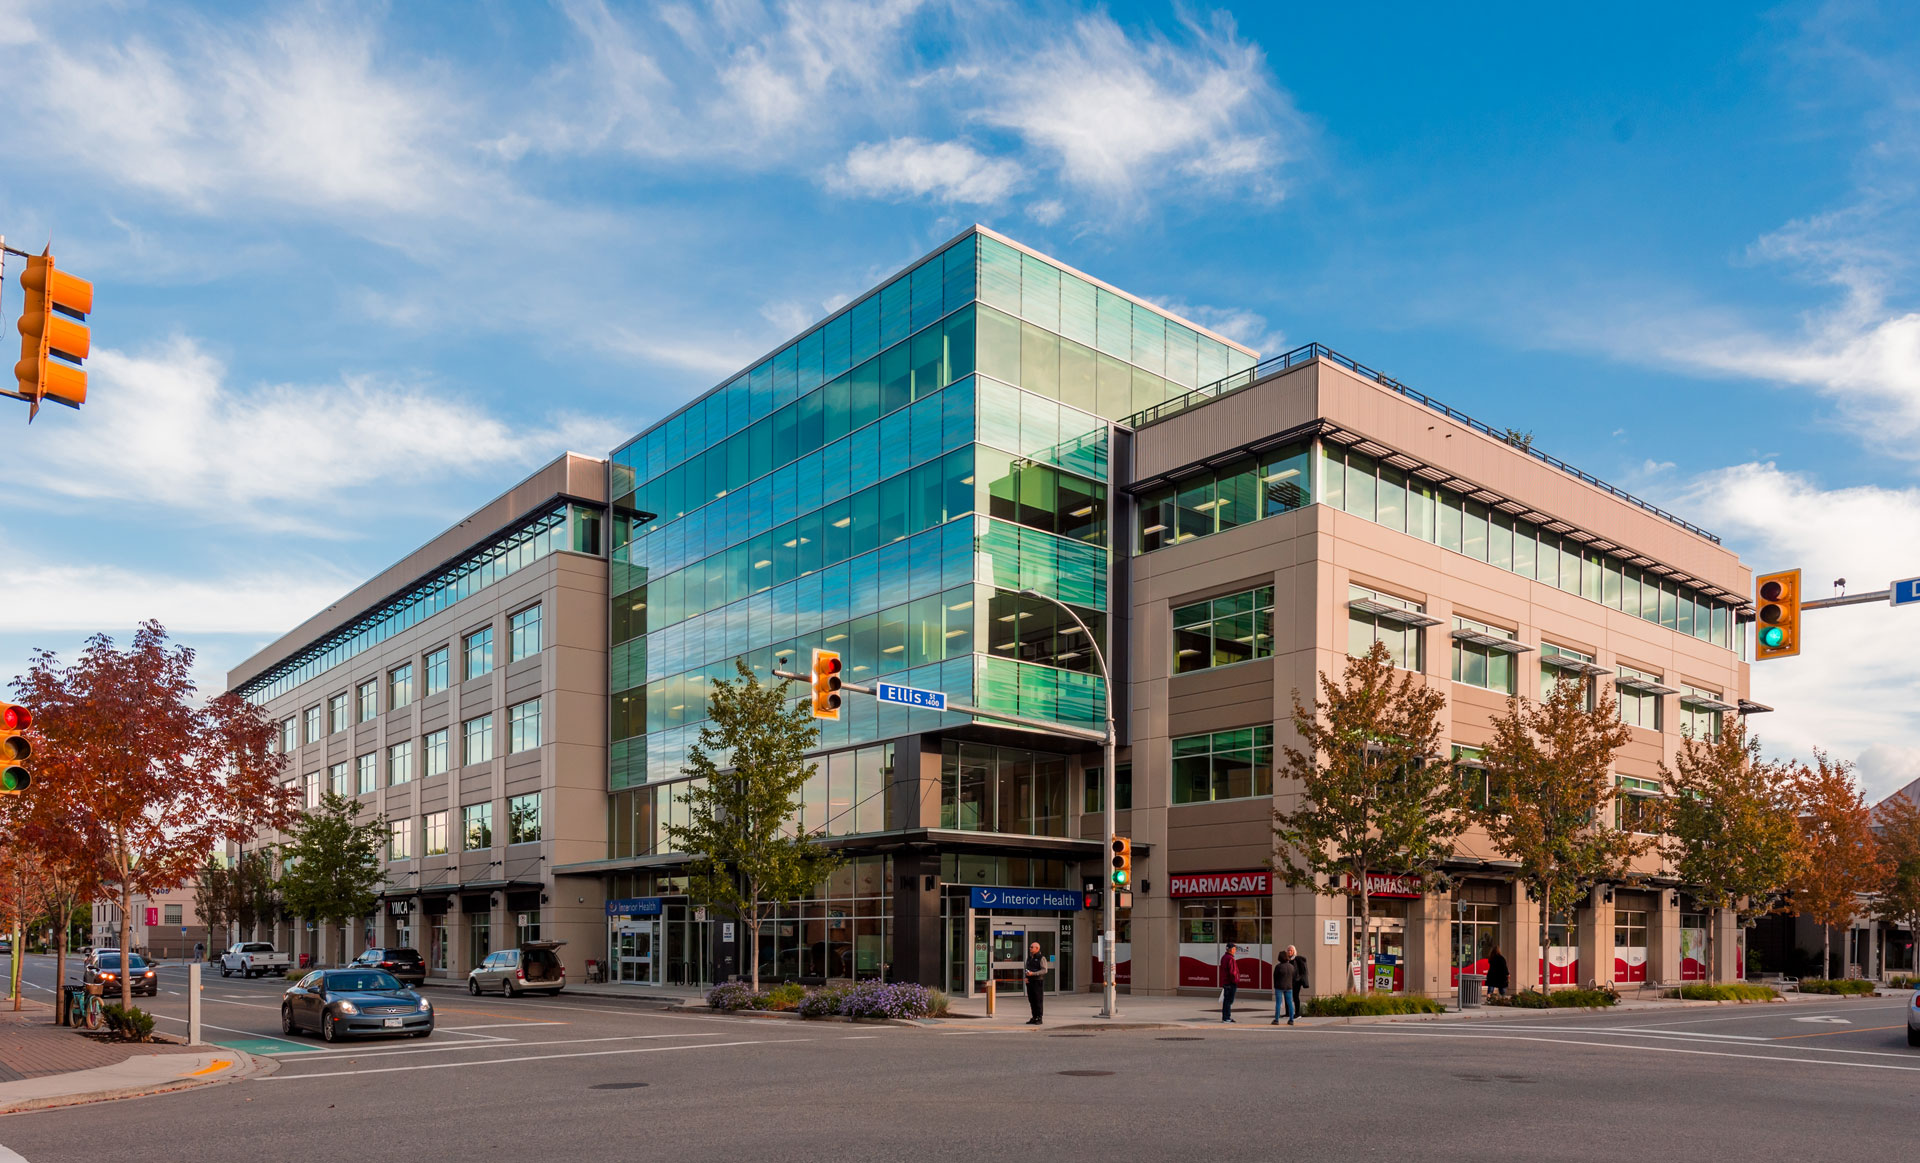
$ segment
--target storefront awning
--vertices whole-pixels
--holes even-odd
[[[1412,627],[1423,628],[1441,624],[1441,620],[1424,614],[1367,598],[1356,598],[1348,602],[1348,609],[1374,615]]]

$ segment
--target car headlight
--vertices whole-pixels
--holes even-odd
[[[358,1008],[354,1002],[343,1000],[335,1003],[336,1011],[343,1014],[351,1015],[355,1015],[359,1013]]]
[[[143,977],[151,978],[155,976],[155,972],[153,970],[149,970],[144,973]]]
[[[419,999],[418,1008],[419,1012],[431,1012],[432,1007],[429,999],[423,997]]]

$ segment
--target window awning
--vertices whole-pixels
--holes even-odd
[[[1451,637],[1455,640],[1496,650],[1510,654],[1515,654],[1531,651],[1532,647],[1520,643],[1514,640],[1463,628],[1452,631]]]
[[[1357,598],[1349,601],[1348,605],[1351,610],[1374,615],[1413,627],[1421,628],[1439,625],[1441,620],[1424,614],[1365,598]]]
[[[1738,704],[1738,711],[1744,715],[1748,714],[1772,712],[1774,707],[1746,699],[1741,699]]]
[[[1699,695],[1683,695],[1680,701],[1682,705],[1701,710],[1722,712],[1738,710],[1736,706],[1712,697]]]
[[[1616,684],[1619,688],[1634,691],[1640,693],[1664,696],[1677,693],[1676,689],[1664,686],[1654,681],[1630,677],[1622,676],[1616,678]]]
[[[1541,666],[1551,666],[1584,677],[1596,677],[1612,674],[1611,670],[1593,663],[1561,655],[1550,655],[1542,654]]]

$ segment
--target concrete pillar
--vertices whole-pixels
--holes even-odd
[[[906,852],[894,858],[896,880],[893,891],[893,974],[896,979],[938,988],[944,983],[943,943],[941,928],[941,894],[938,886],[939,854]],[[1082,963],[1076,966],[1076,981],[1084,978],[1088,941],[1081,938],[1076,926],[1076,958]]]
[[[1450,948],[1452,913],[1451,897],[1428,894],[1409,902],[1406,939],[1408,963],[1405,973],[1406,991],[1442,999],[1452,992]]]
[[[1680,926],[1680,911],[1674,902],[1674,891],[1669,889],[1659,889],[1654,892],[1655,902],[1649,926],[1649,954],[1648,981],[1662,983],[1678,983],[1680,979],[1679,934]]]
[[[1601,985],[1611,984],[1615,981],[1614,944],[1615,904],[1607,888],[1594,890],[1585,906],[1576,911],[1576,928],[1579,947],[1580,973],[1576,982],[1582,986],[1590,982]]]
[[[1540,943],[1538,906],[1529,898],[1525,885],[1516,880],[1511,886],[1511,924],[1509,961],[1514,990],[1541,986],[1540,964],[1544,953]]]
[[[1739,939],[1741,932],[1736,913],[1731,909],[1717,909],[1710,916],[1709,923],[1714,926],[1712,939],[1716,947],[1715,965],[1712,970],[1712,979],[1718,982],[1735,982],[1741,980],[1741,975]]]

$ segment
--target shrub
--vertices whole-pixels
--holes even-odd
[[[916,983],[899,983],[889,984],[876,981],[859,982],[849,989],[839,1008],[839,1013],[844,1016],[858,1018],[917,1018],[929,1016],[933,1010],[932,990]]]
[[[749,1007],[756,1010],[780,1012],[789,1012],[794,1010],[807,995],[806,988],[796,983],[784,983],[764,991],[750,1000]]]
[[[928,1017],[943,1017],[949,1014],[951,1007],[951,998],[942,991],[936,989],[929,991],[930,1008]]]
[[[803,1018],[820,1018],[839,1014],[841,1005],[854,987],[847,984],[835,984],[810,991],[795,1007],[797,1013]]]
[[[1803,993],[1838,995],[1872,995],[1875,990],[1874,983],[1863,979],[1804,979],[1799,984],[1799,990]]]
[[[118,1003],[109,1003],[102,1008],[108,1029],[117,1036],[136,1042],[150,1041],[155,1023],[154,1017],[137,1007],[123,1009]]]
[[[1889,980],[1889,988],[1899,990],[1920,989],[1920,978],[1904,975],[1894,975]]]
[[[1445,1007],[1436,1000],[1420,995],[1397,995],[1377,993],[1344,993],[1328,995],[1314,995],[1307,1000],[1304,1009],[1304,1017],[1325,1017],[1374,1016],[1405,1014],[1442,1013]]]
[[[750,985],[744,982],[727,982],[719,985],[710,990],[706,999],[710,1008],[729,1012],[751,1006],[756,996]]]
[[[1489,1005],[1534,1009],[1557,1008],[1601,1008],[1617,1005],[1620,1000],[1619,992],[1610,985],[1593,988],[1579,988],[1556,990],[1544,994],[1537,989],[1523,990],[1507,998],[1490,998],[1485,1001]]]
[[[1692,983],[1665,991],[1664,996],[1677,999],[1746,1002],[1764,1002],[1777,1000],[1779,996],[1776,991],[1766,986],[1743,983],[1715,984],[1708,983]]]

